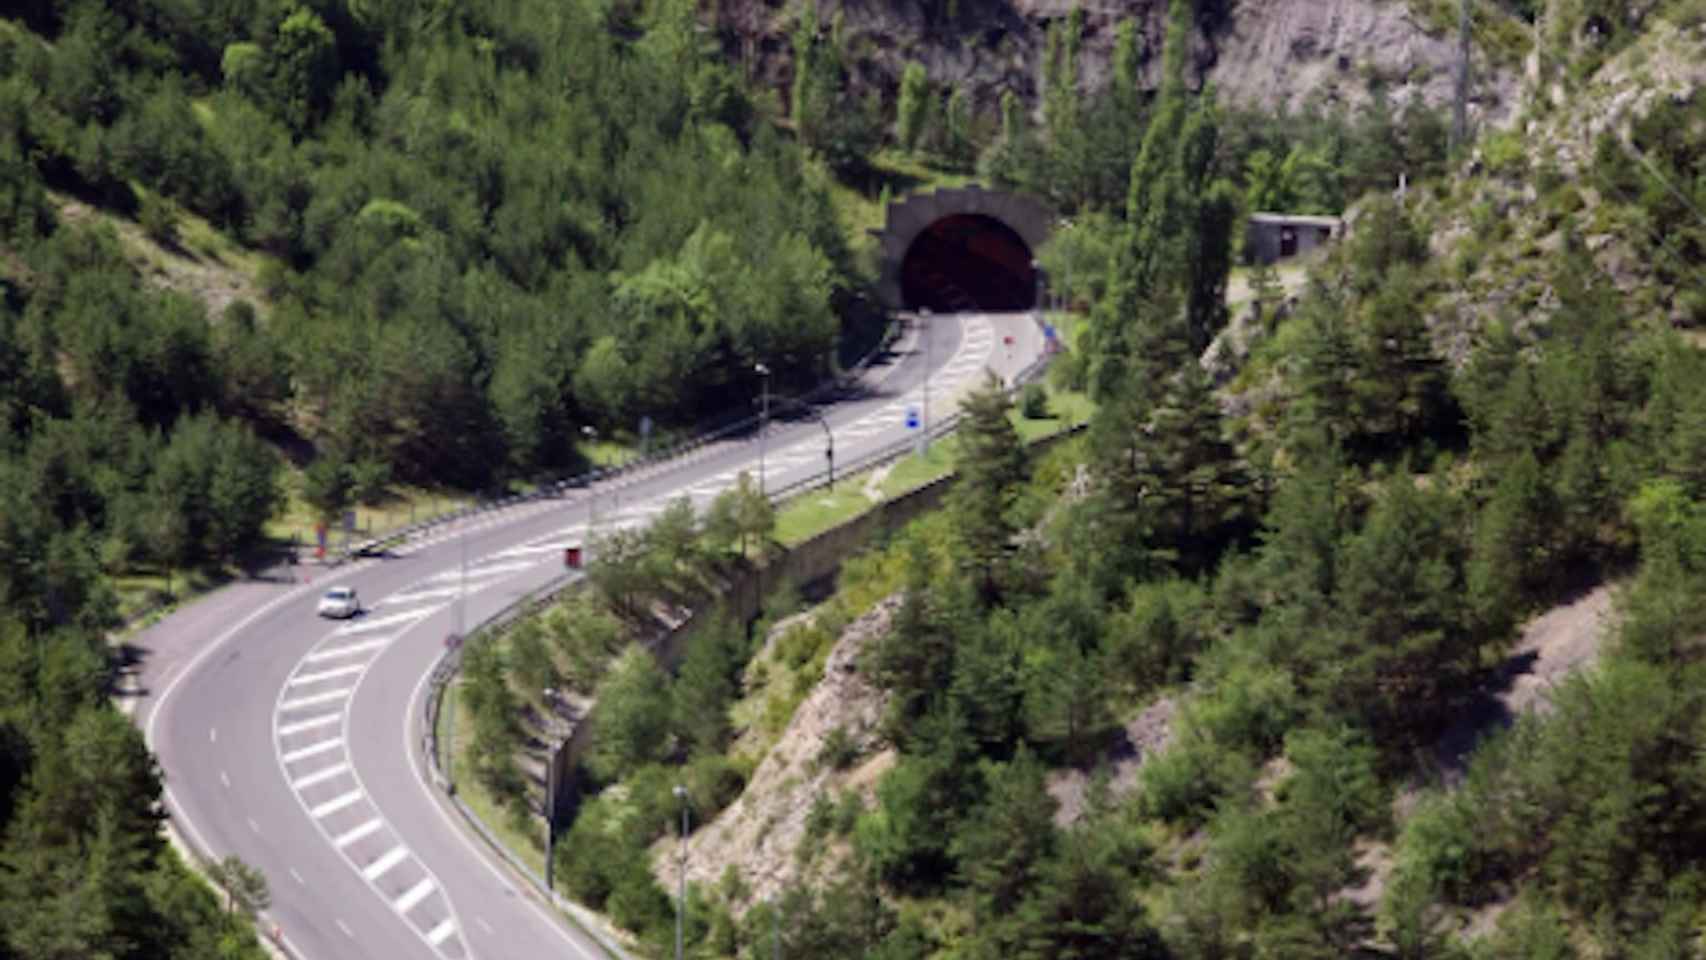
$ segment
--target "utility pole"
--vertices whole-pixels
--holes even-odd
[[[1460,46],[1454,110],[1453,147],[1460,150],[1466,147],[1468,142],[1468,101],[1470,85],[1471,23],[1470,0],[1460,0]]]

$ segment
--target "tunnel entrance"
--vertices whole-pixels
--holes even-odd
[[[1018,233],[997,218],[981,214],[954,214],[935,221],[919,232],[906,251],[900,270],[900,285],[905,308],[914,310],[926,308],[938,312],[1011,312],[1031,309],[1036,302],[1037,280],[1032,249]]]

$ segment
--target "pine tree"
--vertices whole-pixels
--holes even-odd
[[[986,600],[993,600],[998,592],[1016,528],[1010,509],[1025,477],[1025,459],[1016,430],[1009,417],[1011,402],[992,375],[963,401],[964,421],[959,432],[960,454],[960,477],[950,496],[962,561],[975,575]]]
[[[914,61],[907,64],[903,72],[896,111],[896,138],[900,149],[909,153],[915,150],[927,125],[931,100],[927,75],[924,65]]]

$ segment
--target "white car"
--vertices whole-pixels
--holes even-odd
[[[350,618],[361,612],[360,601],[354,588],[346,586],[334,586],[327,591],[319,601],[317,611],[320,616],[335,618]]]

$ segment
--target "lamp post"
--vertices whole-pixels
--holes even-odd
[[[754,369],[762,377],[761,396],[760,455],[760,493],[762,497],[765,493],[765,459],[767,439],[768,409],[768,382],[771,371],[763,362],[756,363]]]
[[[546,762],[545,777],[545,796],[544,809],[546,829],[545,834],[545,853],[544,872],[545,886],[548,891],[553,888],[553,864],[555,821],[557,766],[557,760],[561,747],[561,742],[553,735],[551,750]],[[554,712],[554,702],[557,692],[554,688],[547,687],[542,692],[544,699]]]
[[[920,326],[924,349],[925,366],[922,395],[922,432],[919,444],[919,451],[921,455],[928,453],[930,426],[929,390],[931,370],[930,320],[931,312],[928,307],[920,309]]]
[[[687,803],[687,792],[684,786],[677,784],[673,790],[673,794],[681,803],[681,813],[682,817],[679,850],[678,893],[675,951],[676,960],[682,960],[683,952],[683,938],[685,903],[686,835],[687,835],[689,810]]]

